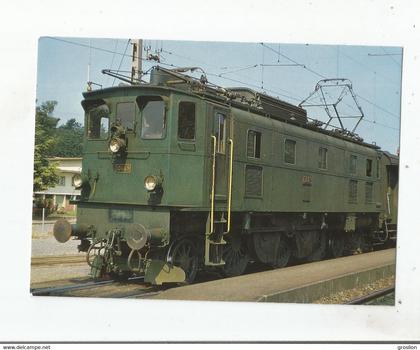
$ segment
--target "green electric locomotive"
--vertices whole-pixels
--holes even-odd
[[[87,261],[95,278],[108,274],[123,276],[144,275],[145,281],[155,284],[167,282],[192,282],[200,269],[216,270],[226,276],[241,275],[250,261],[258,261],[273,267],[284,267],[291,259],[314,261],[327,256],[338,257],[345,253],[368,250],[375,244],[388,244],[396,239],[396,228],[398,177],[398,158],[358,139],[336,131],[329,131],[308,120],[305,110],[269,96],[244,88],[225,89],[208,83],[204,76],[197,80],[180,71],[155,67],[151,72],[150,83],[131,84],[85,92],[82,104],[85,111],[85,139],[81,176],[74,179],[74,185],[82,190],[77,202],[77,224],[71,226],[66,220],[58,220],[53,228],[57,241],[66,242],[71,236],[81,240],[78,250],[87,252]]]

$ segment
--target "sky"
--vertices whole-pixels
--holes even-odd
[[[374,142],[384,150],[396,153],[399,145],[402,49],[398,47],[370,46],[350,46],[267,43],[248,43],[151,40],[143,39],[143,58],[149,53],[159,54],[162,67],[175,67],[198,66],[204,70],[210,82],[224,87],[243,86],[274,96],[293,104],[297,105],[309,96],[320,79],[346,78],[350,80],[358,103],[363,111],[364,117],[355,132],[369,143]],[[132,47],[129,39],[115,38],[110,39],[51,37],[40,37],[38,45],[37,96],[37,105],[50,99],[58,102],[54,115],[63,123],[73,117],[83,124],[82,92],[86,90],[89,70],[89,80],[95,83],[94,88],[106,87],[118,85],[120,81],[101,73],[102,69],[110,69],[128,72],[131,68],[131,56]],[[338,107],[343,115],[359,115],[356,105],[347,90],[347,93]],[[323,109],[307,107],[308,117],[327,121],[327,115]],[[328,101],[333,102],[342,90],[328,88],[325,92]],[[358,119],[343,119],[345,128],[352,130]],[[158,64],[154,61],[143,60],[143,72]],[[313,102],[320,102],[319,95],[315,95]],[[338,125],[338,120],[333,120],[333,125]]]

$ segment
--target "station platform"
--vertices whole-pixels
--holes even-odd
[[[354,288],[395,274],[395,249],[388,249],[379,251],[305,264],[218,280],[169,289],[158,294],[150,299],[221,301],[276,302],[304,302],[309,303],[321,297],[344,290]]]

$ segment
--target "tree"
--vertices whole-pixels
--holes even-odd
[[[35,124],[35,141],[34,164],[34,170],[33,191],[35,192],[44,190],[58,183],[58,176],[56,172],[56,166],[48,161],[48,157],[53,155],[56,144],[55,130],[59,119],[52,117],[53,111],[58,102],[54,101],[47,101],[36,107]]]
[[[79,157],[82,155],[83,145],[83,135],[84,129],[81,124],[77,122],[75,118],[67,120],[66,124],[60,126],[56,129],[57,143],[55,151],[53,156],[64,157]]]

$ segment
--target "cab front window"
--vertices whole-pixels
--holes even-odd
[[[87,135],[88,139],[104,139],[108,138],[109,128],[109,114],[110,114],[108,106],[106,104],[102,104],[98,106],[89,110],[88,117],[88,124]]]
[[[157,96],[143,96],[136,99],[142,116],[141,131],[141,137],[144,139],[161,139],[165,137],[166,119],[166,110],[165,103],[161,97]]]
[[[121,125],[128,131],[133,131],[134,129],[135,121],[134,123],[135,117],[135,106],[134,102],[122,102],[124,103],[119,103],[117,104],[116,115],[116,119],[120,121]]]

